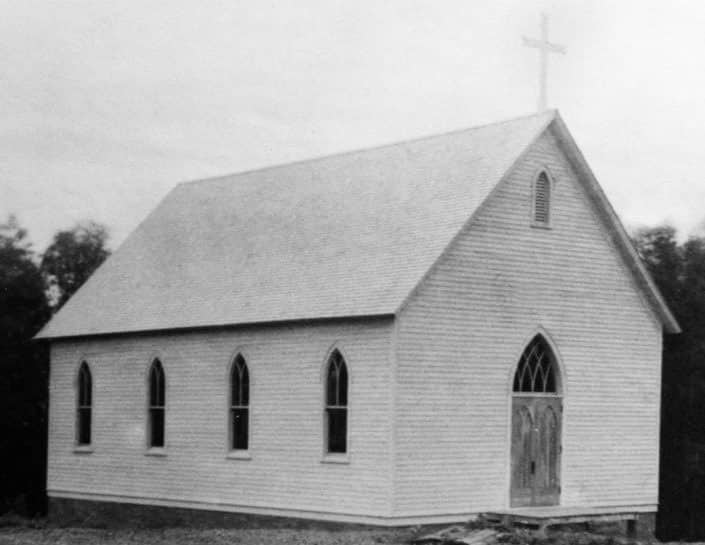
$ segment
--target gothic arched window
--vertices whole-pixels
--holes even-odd
[[[88,365],[85,361],[80,364],[77,382],[78,391],[77,400],[76,429],[76,443],[79,445],[91,445],[92,395],[92,377]]]
[[[247,365],[242,355],[238,354],[232,364],[230,379],[230,385],[231,389],[230,394],[230,446],[231,450],[248,450],[249,402],[249,375]]]
[[[328,361],[326,377],[326,405],[325,409],[326,417],[326,450],[330,453],[345,453],[347,449],[348,374],[345,361],[339,350],[334,350]]]
[[[523,352],[517,367],[514,378],[513,387],[513,392],[542,393],[557,393],[558,389],[555,357],[549,345],[541,335],[536,335]]]
[[[160,359],[156,359],[152,362],[149,373],[148,438],[148,447],[164,447],[165,443],[165,375]]]

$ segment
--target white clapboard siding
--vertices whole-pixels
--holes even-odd
[[[658,484],[658,431],[660,384],[661,326],[644,302],[589,199],[550,131],[539,139],[480,210],[470,227],[459,236],[402,311],[398,322],[394,515],[476,512],[509,506],[509,391],[514,368],[523,349],[539,325],[546,330],[557,347],[565,370],[561,505],[584,506],[656,505]],[[532,226],[532,182],[542,166],[547,166],[555,184],[551,189],[550,229]]]
[[[48,482],[49,495],[117,499],[147,503],[191,502],[206,508],[255,507],[303,513],[390,516],[391,454],[390,344],[391,318],[364,321],[235,329],[205,332],[173,333],[53,342],[52,349]],[[346,358],[350,374],[350,406],[349,464],[322,463],[323,445],[322,417],[325,358],[333,346],[339,347]],[[242,348],[250,373],[250,460],[226,459],[228,385],[229,365],[237,347]],[[153,355],[161,358],[166,376],[166,457],[145,456],[147,368]],[[76,376],[82,358],[89,363],[93,378],[93,453],[74,453]]]

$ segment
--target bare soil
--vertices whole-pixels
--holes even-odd
[[[236,528],[221,529],[215,528],[189,528],[181,527],[154,529],[144,528],[110,528],[62,527],[48,524],[42,520],[0,517],[0,545],[91,545],[95,544],[116,545],[130,544],[135,545],[308,545],[408,545],[414,538],[429,534],[429,528],[369,529],[348,529]],[[600,528],[598,533],[576,529],[572,531],[550,531],[547,538],[539,538],[530,530],[512,530],[498,528],[497,545],[650,545],[658,543],[652,539],[629,539],[620,534],[620,528]],[[478,523],[469,523],[468,528],[479,527]]]
[[[131,530],[127,529],[54,528],[0,527],[0,545],[90,545],[94,544],[117,545],[129,544],[142,545],[218,545],[222,544],[269,545],[399,545],[408,543],[414,533],[409,530],[351,530],[339,531],[288,529],[199,529],[177,528]]]

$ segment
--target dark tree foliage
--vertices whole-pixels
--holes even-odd
[[[41,272],[46,278],[51,298],[52,307],[57,310],[76,292],[103,261],[108,257],[109,253],[106,247],[106,241],[108,237],[107,230],[103,225],[91,222],[76,225],[73,229],[58,232],[44,254],[41,264]]]
[[[50,317],[52,307],[55,311],[77,290],[108,255],[105,245],[107,231],[103,226],[90,222],[70,230],[57,233],[39,265],[27,239],[27,233],[11,215],[8,220],[0,225],[0,417],[0,513],[11,511],[31,515],[44,513],[46,509],[46,476],[49,354],[47,344],[31,340]]]
[[[0,224],[0,416],[0,512],[11,510],[27,514],[42,513],[45,509],[48,354],[46,346],[31,341],[32,337],[46,321],[50,314],[45,295],[44,282],[26,238],[26,231],[20,228],[15,218],[11,216],[6,223]]]
[[[634,241],[643,260],[682,328],[682,334],[664,336],[660,469],[660,500],[656,534],[662,539],[693,539],[705,537],[705,238],[693,237],[682,244],[678,243],[675,230],[667,225],[638,232]]]

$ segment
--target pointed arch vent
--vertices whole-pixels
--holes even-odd
[[[545,171],[542,171],[538,176],[535,182],[534,195],[534,222],[543,225],[548,225],[550,217],[550,206],[551,192],[550,181]]]

